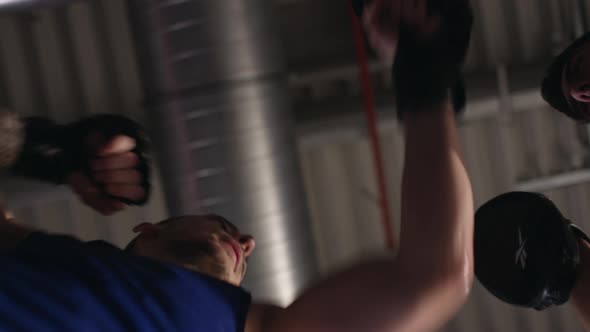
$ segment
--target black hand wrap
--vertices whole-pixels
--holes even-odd
[[[395,87],[398,111],[398,115],[401,119],[405,113],[412,113],[430,109],[434,106],[451,98],[456,111],[464,110],[465,103],[465,92],[461,75],[462,67],[469,45],[473,20],[472,9],[468,0],[430,0],[428,4],[429,14],[440,17],[440,26],[433,35],[425,39],[417,35],[417,32],[402,25],[400,31],[400,38],[393,68],[393,80]]]
[[[393,80],[397,97],[398,118],[402,119],[404,113],[426,110],[450,98],[457,113],[463,112],[466,104],[466,95],[461,70],[469,45],[473,20],[473,12],[468,0],[429,0],[428,7],[429,13],[440,17],[440,27],[434,35],[425,40],[418,37],[414,31],[402,25],[400,29],[400,37],[393,67]],[[350,0],[357,15],[361,18],[368,0]]]
[[[58,125],[45,118],[31,118],[25,119],[25,141],[16,163],[11,169],[17,174],[62,185],[70,173],[77,170],[83,171],[92,179],[89,162],[96,157],[95,152],[88,144],[87,139],[93,133],[100,135],[105,142],[118,135],[128,136],[136,140],[136,148],[132,151],[138,155],[140,162],[136,168],[142,175],[142,185],[147,193],[142,200],[133,201],[118,197],[112,197],[127,204],[142,205],[148,200],[151,188],[150,181],[150,146],[148,137],[142,128],[135,122],[122,116],[107,114],[103,114],[87,118],[69,125]]]
[[[564,218],[557,207],[547,198],[540,194],[521,192],[512,192],[496,197],[479,208],[475,216],[475,230],[474,243],[475,273],[478,279],[485,288],[502,301],[514,305],[542,310],[554,305],[560,305],[568,301],[576,280],[576,270],[579,263],[579,255],[578,238],[588,239],[581,230]]]

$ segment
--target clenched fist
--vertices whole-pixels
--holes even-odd
[[[144,186],[144,178],[138,167],[140,163],[140,158],[134,151],[137,142],[132,138],[127,136],[117,136],[97,147],[94,154],[89,161],[89,171],[76,170],[67,176],[66,182],[85,204],[105,215],[110,215],[126,208],[127,204],[123,203],[121,199],[132,201],[141,201],[149,194]]]

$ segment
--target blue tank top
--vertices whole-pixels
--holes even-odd
[[[11,253],[0,256],[0,331],[16,332],[21,331],[33,332],[54,331],[98,332],[137,331],[145,332],[158,331],[174,332],[179,331],[202,332],[243,332],[251,297],[243,289],[196,272],[129,254],[104,242],[85,243],[70,237],[33,233]]]

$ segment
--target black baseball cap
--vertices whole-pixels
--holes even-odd
[[[590,114],[585,114],[574,105],[578,101],[571,102],[569,96],[564,95],[563,86],[563,73],[570,60],[577,50],[590,41],[590,31],[584,35],[576,40],[560,54],[559,54],[548,68],[543,81],[541,91],[543,99],[547,102],[554,108],[569,117],[580,122],[590,122]]]
[[[576,268],[579,263],[579,248],[577,242],[577,232],[572,231],[571,222],[564,217],[554,203],[542,194],[523,192],[510,192],[496,197],[479,208],[475,215],[474,245],[475,273],[481,284],[491,293],[504,302],[518,306],[542,310],[554,305],[560,305],[568,300],[576,279]]]

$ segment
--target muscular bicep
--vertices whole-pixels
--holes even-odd
[[[420,274],[404,268],[395,262],[380,260],[361,265],[338,274],[321,282],[307,291],[287,309],[275,313],[274,319],[269,319],[264,331],[294,332],[298,331],[319,332],[345,332],[349,331],[378,332],[409,331],[416,332],[436,330],[445,324],[459,309],[466,299],[470,285],[470,278],[462,279],[460,272],[437,276]]]

